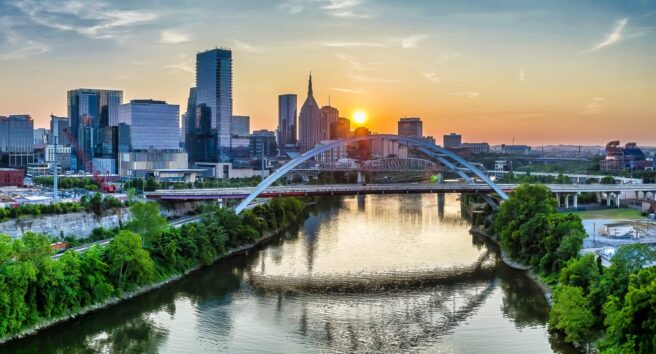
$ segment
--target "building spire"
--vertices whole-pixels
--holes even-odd
[[[310,70],[309,78],[308,93],[308,97],[309,97],[313,96],[312,79],[311,71]]]

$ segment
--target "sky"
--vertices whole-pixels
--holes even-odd
[[[367,112],[366,126],[378,133],[395,133],[398,118],[420,116],[424,123],[424,134],[437,137],[452,132],[462,133],[465,142],[513,143],[534,145],[555,144],[603,144],[609,140],[636,141],[641,145],[656,145],[656,25],[656,0],[628,1],[538,1],[306,0],[172,1],[168,0],[112,1],[50,0],[0,0],[0,115],[31,114],[37,127],[47,127],[50,113],[66,116],[66,91],[77,88],[123,89],[124,101],[140,98],[163,99],[185,111],[189,87],[194,85],[196,52],[220,46],[233,49],[233,114],[251,116],[251,129],[275,129],[277,122],[277,94],[298,93],[300,106],[306,97],[308,73],[312,71],[315,97],[321,106],[330,103],[340,110],[340,115],[351,118],[355,111]]]

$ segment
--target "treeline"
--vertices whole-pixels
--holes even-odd
[[[26,204],[11,208],[0,208],[0,222],[10,219],[15,219],[21,216],[33,216],[63,214],[86,211],[95,213],[96,215],[100,215],[109,210],[123,207],[124,203],[114,197],[108,196],[104,196],[98,192],[90,196],[88,195],[82,197],[79,202],[69,202],[53,203],[48,205],[32,204]]]
[[[237,217],[232,210],[208,207],[199,223],[187,225],[177,229],[168,225],[155,203],[136,203],[131,206],[133,219],[106,247],[94,246],[82,254],[68,250],[57,260],[53,260],[50,242],[46,236],[29,232],[21,239],[12,239],[5,235],[0,235],[0,337],[11,336],[47,320],[73,314],[85,307],[99,303],[156,282],[164,280],[197,266],[209,264],[233,248],[252,243],[259,239],[265,231],[284,227],[298,219],[302,212],[303,204],[299,199],[275,199],[269,205],[256,208]],[[264,220],[272,215],[277,217],[275,223]]]
[[[157,182],[152,176],[145,179],[137,179],[126,181],[124,185],[124,189],[134,188],[134,189],[146,191],[154,191],[160,189],[165,189],[169,188],[176,189],[207,188],[220,188],[239,187],[256,186],[261,182],[261,177],[255,176],[256,177],[244,178],[222,179],[208,179],[198,180],[193,183],[173,182]]]
[[[621,247],[613,257],[611,266],[603,269],[600,258],[594,254],[579,255],[583,240],[586,236],[580,218],[571,214],[567,215],[555,213],[555,201],[548,189],[541,185],[522,185],[513,192],[508,200],[501,205],[495,214],[491,229],[499,238],[503,248],[516,260],[536,267],[543,279],[553,286],[553,304],[549,320],[550,328],[564,333],[566,342],[593,343],[605,353],[656,353],[656,267],[644,268],[656,262],[656,251],[645,245],[629,245]]]
[[[98,190],[99,186],[93,178],[87,177],[79,178],[71,177],[59,176],[57,182],[58,188],[65,189],[79,188],[83,189],[92,190]],[[40,176],[33,179],[34,184],[39,185],[51,187],[54,185],[54,178],[51,176]]]

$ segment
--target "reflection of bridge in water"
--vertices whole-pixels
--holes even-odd
[[[309,338],[315,343],[323,344],[339,352],[394,352],[410,350],[428,346],[464,323],[475,314],[497,287],[497,280],[492,272],[486,277],[466,284],[455,284],[423,289],[401,289],[397,291],[388,291],[376,296],[369,294],[343,294],[321,298],[314,296],[307,297],[303,294],[283,295],[280,291],[277,296],[277,309],[295,312],[289,318],[298,321],[297,333]]]
[[[343,275],[328,274],[324,275],[309,274],[289,275],[270,275],[249,271],[248,276],[249,282],[257,289],[265,291],[279,291],[293,293],[307,293],[311,292],[332,293],[339,293],[378,292],[392,289],[415,288],[459,282],[465,279],[484,279],[488,277],[489,273],[493,272],[496,259],[492,251],[488,250],[470,264],[443,268],[395,271],[379,273],[364,272],[360,273],[350,273]]]

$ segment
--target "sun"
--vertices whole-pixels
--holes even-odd
[[[365,123],[367,118],[366,113],[362,111],[357,111],[353,113],[353,120],[356,124],[361,125]]]

